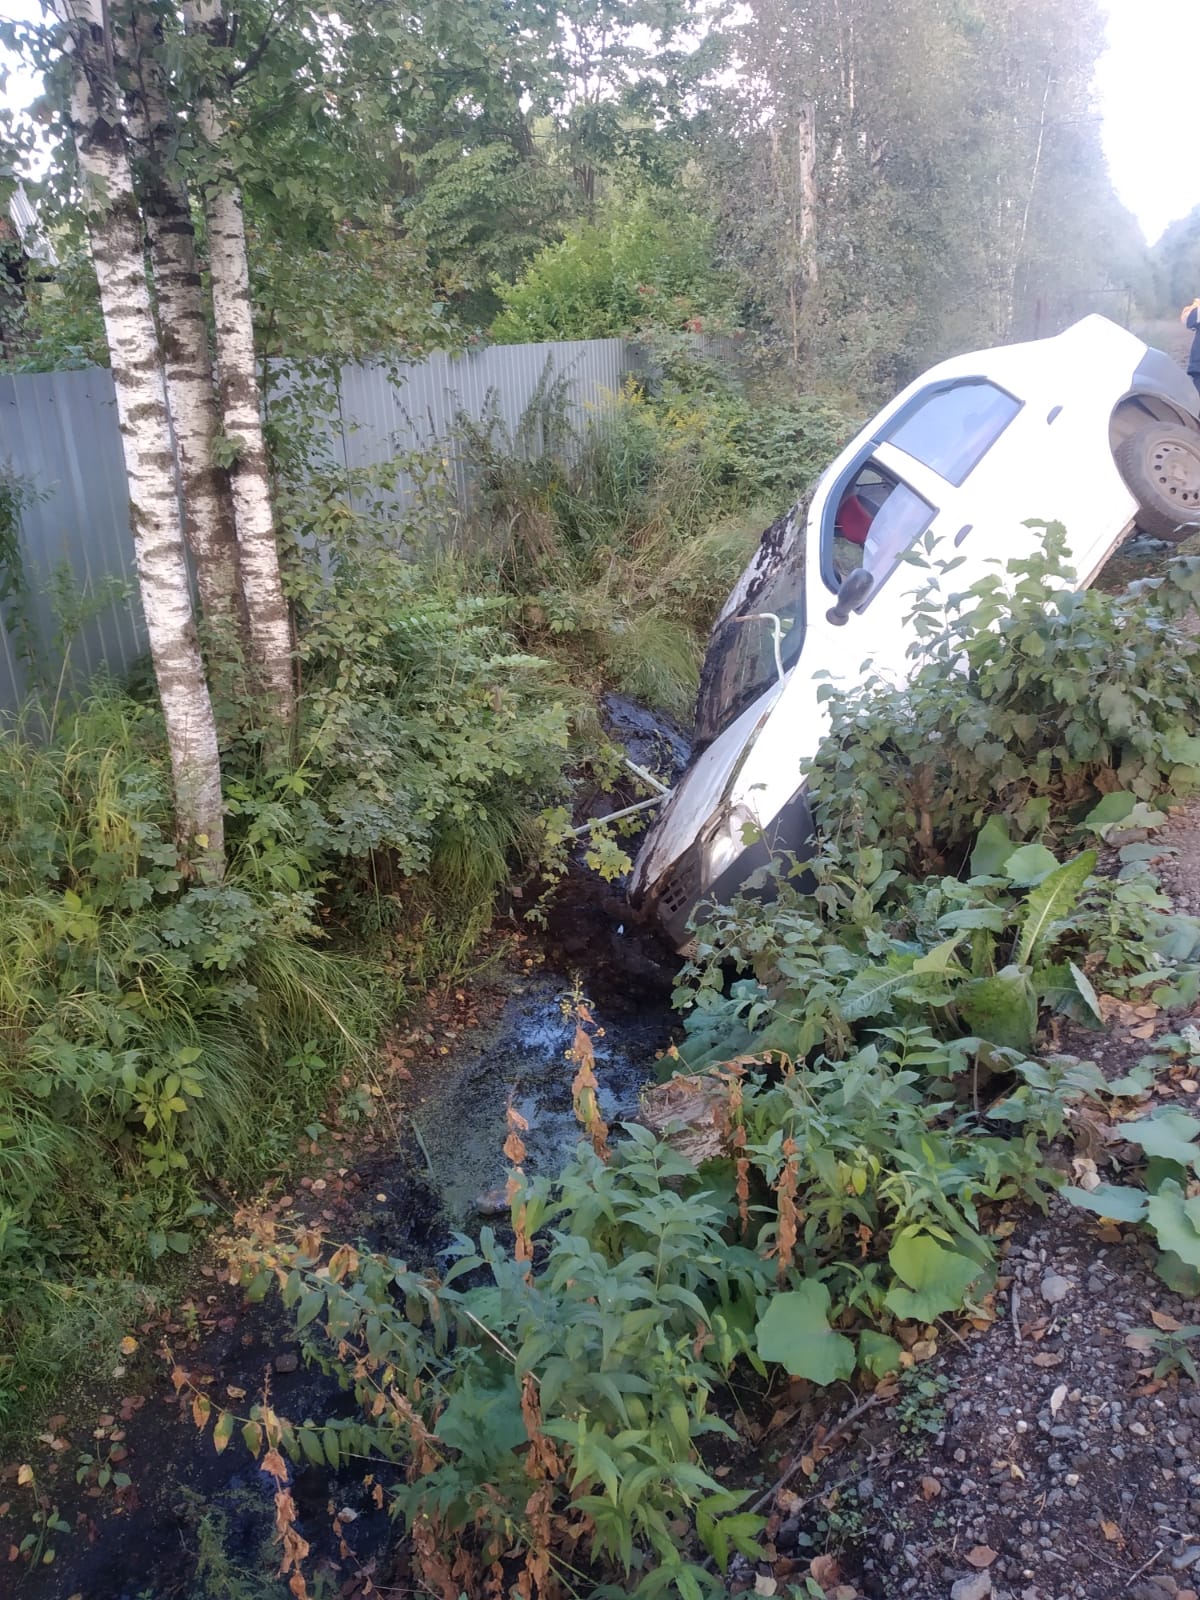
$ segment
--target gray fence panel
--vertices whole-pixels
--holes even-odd
[[[90,676],[106,665],[115,672],[125,671],[145,650],[145,633],[137,594],[133,547],[128,522],[128,495],[111,374],[102,368],[0,379],[0,467],[10,472],[31,494],[21,513],[19,549],[26,588],[21,606],[29,625],[27,638],[7,638],[0,659],[0,709],[14,710],[31,687],[30,673],[18,655],[22,641],[32,644],[38,655],[31,676],[54,679],[62,666],[63,611],[79,605],[83,625],[70,629],[69,671],[73,677]],[[114,579],[124,589],[120,597],[101,609],[90,603]],[[62,605],[49,592],[62,581]]]
[[[111,373],[100,368],[0,378],[0,467],[33,492],[22,512],[19,546],[27,587],[22,607],[30,625],[27,637],[0,627],[0,712],[17,710],[38,679],[53,681],[62,666],[61,623],[48,590],[59,572],[67,575],[74,597],[95,597],[114,579],[124,586],[124,595],[105,607],[88,606],[70,647],[68,669],[77,680],[106,667],[119,675],[147,649],[128,516],[128,495]],[[514,438],[541,383],[561,379],[567,384],[567,418],[579,432],[609,406],[638,359],[631,347],[616,339],[486,348],[455,355],[441,353],[399,369],[382,363],[346,366],[341,372],[336,408],[328,420],[329,445],[337,462],[353,468],[378,466],[449,439],[462,415],[479,423],[491,414]],[[394,498],[398,522],[415,489],[402,475]],[[23,637],[37,646],[37,660],[31,671],[21,654]],[[455,461],[460,490],[469,491],[467,464]],[[284,394],[298,381],[284,374],[277,391]],[[545,441],[533,437],[528,447],[536,453]]]

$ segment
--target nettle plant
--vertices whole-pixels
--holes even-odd
[[[1027,560],[1010,562],[962,593],[951,593],[949,579],[958,561],[937,564],[931,543],[913,564],[929,573],[915,598],[911,623],[920,671],[900,690],[875,679],[846,694],[825,685],[832,715],[830,736],[812,767],[811,779],[823,828],[833,838],[881,846],[888,864],[920,873],[958,866],[987,817],[1002,816],[1020,838],[1044,831],[1064,835],[1106,793],[1119,790],[1147,803],[1169,790],[1184,793],[1200,784],[1200,641],[1177,626],[1200,592],[1200,557],[1178,557],[1166,563],[1161,574],[1116,596],[1096,589],[1076,592],[1062,525],[1050,524],[1043,547]]]

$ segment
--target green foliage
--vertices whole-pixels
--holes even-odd
[[[776,505],[825,464],[844,424],[831,409],[811,400],[761,411],[712,368],[675,350],[659,399],[629,387],[610,411],[582,434],[572,428],[563,382],[545,381],[512,431],[494,414],[479,424],[460,419],[454,449],[467,492],[450,480],[450,460],[439,458],[424,480],[423,501],[404,529],[410,545],[455,568],[453,581],[470,592],[495,593],[516,602],[509,614],[526,648],[568,660],[576,678],[604,681],[680,718],[691,716],[702,651],[711,621]]]
[[[1144,1117],[1120,1123],[1122,1139],[1142,1150],[1144,1161],[1141,1175],[1145,1188],[1102,1182],[1089,1189],[1074,1185],[1066,1186],[1061,1193],[1075,1204],[1098,1215],[1127,1224],[1145,1222],[1161,1250],[1158,1273],[1174,1291],[1192,1296],[1200,1293],[1200,1199],[1195,1192],[1200,1173],[1200,1121],[1176,1107],[1160,1106]]]
[[[889,689],[875,680],[847,694],[823,687],[832,714],[830,737],[811,770],[822,827],[832,836],[881,847],[889,865],[925,870],[959,862],[987,817],[1017,840],[1044,831],[1051,845],[1113,789],[1146,803],[1168,789],[1186,793],[1200,781],[1200,702],[1195,694],[1200,642],[1174,624],[1190,609],[1200,583],[1200,559],[1183,556],[1167,563],[1164,575],[1116,596],[1094,589],[1074,593],[1062,527],[1050,526],[1043,550],[1001,574],[980,580],[964,593],[950,593],[951,561],[918,592],[913,620],[920,671],[904,689]]]
[[[78,1281],[113,1269],[145,1269],[157,1256],[188,1250],[203,1215],[202,1184],[215,1174],[237,1189],[291,1149],[294,1125],[319,1107],[328,1084],[344,1070],[360,1068],[380,1014],[364,966],[319,947],[315,891],[249,833],[223,885],[184,880],[171,831],[165,740],[157,713],[107,690],[64,717],[48,740],[9,730],[0,746],[0,1239],[4,1289],[0,1318],[6,1360],[23,1329],[53,1309],[54,1280]]]
[[[712,264],[713,250],[711,227],[693,204],[645,195],[630,202],[611,201],[604,221],[579,226],[535,255],[516,284],[499,289],[502,309],[491,326],[492,338],[504,343],[623,337],[650,328],[693,332],[728,321],[727,292]]]

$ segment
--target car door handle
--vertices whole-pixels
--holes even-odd
[[[968,535],[972,532],[973,524],[965,524],[958,532],[955,536],[953,541],[955,548],[959,547]]]

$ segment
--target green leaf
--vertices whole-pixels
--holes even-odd
[[[956,966],[955,952],[961,941],[961,934],[948,939],[937,945],[926,954],[915,961],[911,969],[913,973],[931,973],[942,974]]]
[[[1068,965],[1077,991],[1097,1021],[1103,1021],[1103,1017],[1100,1009],[1098,996],[1094,987],[1085,973],[1072,961]]]
[[[993,1044],[1027,1052],[1032,1044],[1037,1024],[1037,1002],[1029,977],[1017,967],[1010,965],[994,976],[976,979],[964,985],[959,1007],[963,1019],[972,1033]]]
[[[1083,886],[1094,870],[1097,858],[1095,850],[1089,850],[1048,874],[1029,895],[1022,920],[1016,956],[1017,965],[1028,966],[1039,955],[1056,922],[1065,918],[1075,906]]]
[[[882,1015],[890,1011],[892,999],[912,978],[912,965],[909,961],[903,968],[887,967],[873,967],[862,970],[847,984],[838,1001],[839,1008],[846,1022]]]
[[[1173,1251],[1164,1251],[1160,1256],[1155,1268],[1156,1274],[1175,1293],[1192,1298],[1200,1296],[1200,1268],[1187,1264]]]
[[[1187,1201],[1180,1186],[1172,1180],[1167,1180],[1148,1203],[1148,1219],[1155,1232],[1161,1249],[1174,1253],[1185,1265],[1200,1269],[1200,1197]]]
[[[1005,862],[1012,853],[1012,843],[1006,819],[998,814],[990,817],[979,832],[970,860],[970,873],[972,877],[993,877],[999,875]]]
[[[894,1243],[889,1253],[889,1264],[906,1287],[894,1286],[885,1297],[885,1305],[899,1318],[927,1323],[943,1313],[959,1308],[967,1291],[984,1270],[977,1261],[945,1247],[928,1234],[908,1228]]]
[[[1003,872],[1011,882],[1019,886],[1028,886],[1037,884],[1058,868],[1059,864],[1052,852],[1043,845],[1035,842],[1026,845],[1009,854],[1003,865]]]
[[[902,1346],[895,1340],[874,1330],[865,1329],[858,1336],[858,1361],[860,1366],[878,1378],[882,1378],[899,1369]]]
[[[1200,1132],[1200,1121],[1175,1107],[1162,1107],[1149,1117],[1120,1124],[1121,1135],[1131,1142],[1139,1145],[1148,1155],[1176,1162],[1186,1167],[1200,1155],[1200,1150],[1195,1141]]]
[[[855,1365],[855,1350],[852,1342],[829,1326],[830,1296],[825,1284],[809,1279],[796,1290],[775,1295],[757,1326],[757,1349],[762,1360],[781,1364],[790,1374],[823,1385],[852,1376]]]
[[[1126,791],[1115,791],[1106,794],[1088,814],[1084,819],[1084,825],[1098,833],[1114,824],[1122,821],[1128,817],[1137,802],[1136,796]]]
[[[296,1316],[296,1325],[298,1332],[310,1324],[322,1308],[325,1302],[325,1291],[321,1289],[314,1289],[305,1293],[300,1301]]]
[[[1126,1097],[1135,1097],[1148,1090],[1154,1081],[1155,1073],[1153,1067],[1143,1060],[1127,1073],[1108,1082],[1105,1091],[1113,1096]]]
[[[1137,1223],[1146,1217],[1148,1197],[1144,1191],[1124,1185],[1102,1184],[1092,1190],[1086,1190],[1072,1185],[1064,1186],[1059,1192],[1061,1196],[1077,1206],[1114,1221],[1128,1223]]]

